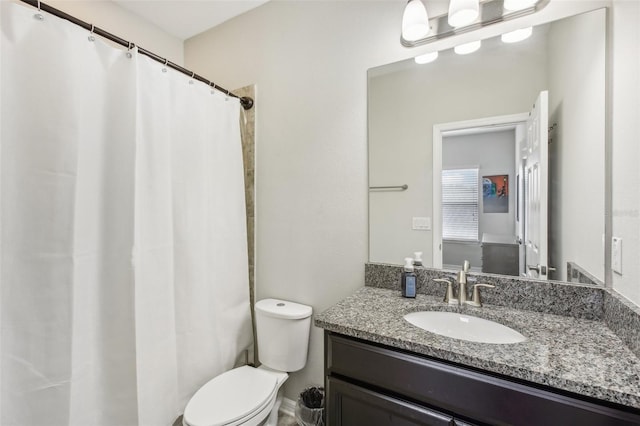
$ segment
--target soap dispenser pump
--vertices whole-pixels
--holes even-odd
[[[416,281],[417,283],[416,275],[414,271],[413,260],[412,258],[405,258],[405,266],[404,264],[401,280],[401,288],[403,297],[412,298],[416,298]]]
[[[413,265],[417,267],[421,266],[423,265],[422,256],[423,253],[421,252],[414,252]]]

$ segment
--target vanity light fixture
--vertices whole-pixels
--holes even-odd
[[[516,11],[520,10],[525,9],[534,5],[538,0],[504,0],[503,6],[505,10],[510,11]]]
[[[437,59],[439,54],[438,51],[434,51],[436,52],[432,52],[417,56],[414,59],[416,63],[422,65],[422,64],[426,64],[434,61]]]
[[[413,41],[423,38],[428,34],[430,30],[429,21],[426,9],[421,0],[409,0],[404,10],[402,21],[402,36],[404,40]]]
[[[463,55],[469,54],[474,52],[478,50],[481,46],[481,42],[482,41],[479,40],[475,41],[459,45],[454,47],[454,51],[456,54]]]
[[[528,38],[532,35],[532,27],[529,27],[521,29],[502,34],[501,37],[502,42],[507,43],[514,43],[522,41]]]
[[[476,21],[479,15],[479,0],[450,0],[448,16],[448,22],[450,26],[456,28],[468,25]]]
[[[433,17],[426,23],[427,13],[424,3],[430,0],[412,0],[407,3],[403,13],[401,44],[406,47],[414,47],[443,40],[449,37],[456,36],[503,22],[517,19],[538,12],[546,7],[551,0],[449,0],[448,14],[444,14]],[[426,34],[421,36],[417,34]]]

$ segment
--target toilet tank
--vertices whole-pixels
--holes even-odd
[[[260,362],[271,369],[287,372],[292,372],[300,370],[305,366],[307,359],[312,308],[308,306],[288,301],[275,299],[265,299],[257,302],[255,306],[258,352]]]

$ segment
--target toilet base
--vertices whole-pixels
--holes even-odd
[[[279,414],[279,409],[281,405],[284,398],[284,392],[282,387],[280,387],[277,394],[276,400],[269,416],[263,426],[277,426]]]

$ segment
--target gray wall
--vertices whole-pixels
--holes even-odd
[[[605,179],[604,162],[605,148],[602,142],[605,138],[605,38],[606,12],[602,11],[564,20],[551,26],[548,36],[549,55],[548,68],[550,124],[561,123],[551,134],[552,142],[549,146],[551,198],[549,202],[550,211],[549,228],[550,265],[558,269],[550,278],[566,280],[566,265],[568,261],[574,262],[604,282],[604,209]],[[591,117],[588,121],[583,117]]]
[[[182,40],[166,32],[145,19],[131,12],[112,1],[62,0],[48,0],[42,2],[110,32],[126,40],[132,41],[137,45],[149,50],[177,64],[184,64],[184,44]]]
[[[239,87],[256,83],[260,102],[256,110],[257,167],[256,172],[257,255],[256,276],[257,298],[281,297],[312,305],[315,312],[322,311],[363,285],[364,273],[363,263],[367,261],[367,69],[424,53],[429,49],[444,49],[471,39],[490,37],[526,23],[542,23],[609,3],[605,1],[552,2],[540,13],[519,21],[500,24],[415,49],[406,49],[399,44],[399,24],[405,3],[394,1],[357,1],[273,1],[187,41],[185,45],[185,64],[226,87]],[[308,364],[305,369],[292,375],[286,386],[286,397],[294,399],[305,385],[323,382],[322,331],[313,327]],[[632,133],[639,120],[626,121],[633,131],[624,134],[625,124],[619,124],[622,139],[633,154],[628,160],[636,165],[640,157],[634,145],[640,133]],[[615,92],[621,108],[635,105],[638,89],[630,90],[626,85]],[[638,211],[637,185],[626,189],[625,200]],[[635,64],[635,72],[619,76],[622,81],[633,80],[640,72]],[[619,56],[621,66],[633,55]],[[627,28],[635,35],[640,24]],[[635,19],[627,11],[622,19]],[[640,290],[634,300],[640,304]]]
[[[612,186],[611,191],[613,236],[623,237],[622,259],[623,269],[622,274],[612,274],[613,287],[636,304],[640,305],[640,264],[638,260],[640,249],[640,167],[640,103],[640,54],[640,1],[614,1],[612,11],[612,79],[613,92],[612,107],[613,117],[612,124]]]

